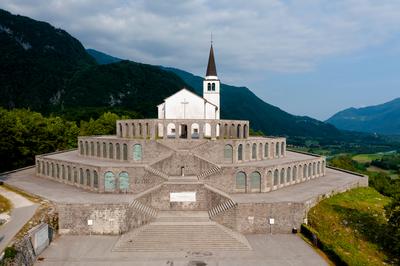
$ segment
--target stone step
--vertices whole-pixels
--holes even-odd
[[[172,211],[170,212],[159,212],[155,221],[138,228],[121,236],[115,245],[113,251],[127,252],[154,251],[175,251],[222,250],[229,251],[250,250],[251,248],[246,238],[242,235],[213,221],[209,220],[207,212],[177,212]]]

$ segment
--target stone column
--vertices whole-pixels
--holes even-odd
[[[178,139],[179,137],[179,135],[180,123],[174,123],[175,125],[175,139]]]
[[[150,138],[151,140],[155,140],[156,138],[156,126],[155,128],[156,123],[153,121],[151,121],[150,126]]]
[[[187,139],[192,139],[192,131],[191,133],[192,127],[192,123],[187,123]]]
[[[199,123],[199,139],[204,139],[204,127],[205,123],[206,122],[202,121],[200,122]]]
[[[167,124],[164,119],[162,123],[163,129],[163,138],[164,140],[167,139]]]

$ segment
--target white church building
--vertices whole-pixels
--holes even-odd
[[[203,82],[203,98],[185,88],[166,98],[163,103],[158,105],[158,119],[195,119],[220,120],[220,80],[218,79],[214,57],[213,46],[211,45],[207,69],[205,78]],[[174,128],[167,128],[167,135],[175,135]],[[205,135],[211,135],[211,128],[205,128]],[[199,128],[194,128],[194,134],[198,133]],[[217,132],[217,136],[219,136],[219,129]]]

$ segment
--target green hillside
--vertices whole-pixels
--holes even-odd
[[[350,108],[337,113],[326,121],[327,122],[332,124],[341,129],[366,132],[386,134],[400,135],[400,97],[389,102],[383,104],[361,108]]]

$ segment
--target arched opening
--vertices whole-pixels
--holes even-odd
[[[269,170],[267,173],[267,177],[266,184],[267,182],[267,187],[271,187],[273,186],[273,182],[272,178],[273,179],[272,175],[272,171]]]
[[[208,83],[207,86],[207,90],[210,91],[211,91],[211,83]]]
[[[303,177],[302,176],[303,174],[302,169],[302,165],[299,165],[299,180],[300,182]]]
[[[131,136],[134,137],[136,136],[135,125],[133,122],[131,125]]]
[[[311,162],[308,166],[308,177],[309,179],[312,175],[312,166]]]
[[[230,145],[228,144],[224,146],[224,161],[228,163],[232,163],[233,161],[233,147]]]
[[[103,158],[107,158],[107,147],[105,142],[103,142]]]
[[[225,138],[229,138],[229,135],[228,124],[225,124],[224,127],[224,133],[223,137]]]
[[[88,169],[86,169],[86,184],[87,186],[91,186],[91,179],[90,170]]]
[[[281,144],[281,150],[280,150],[281,152],[281,156],[284,156],[285,147],[285,143],[283,141]]]
[[[122,124],[120,123],[118,123],[118,130],[119,128],[118,135],[121,136],[122,136],[123,131],[122,128]]]
[[[175,124],[173,123],[169,123],[167,126],[167,137],[173,139],[176,137],[176,131]]]
[[[115,177],[113,172],[109,171],[104,174],[104,188],[105,192],[114,192],[115,190],[115,185],[116,187],[115,181]]]
[[[98,188],[99,181],[98,179],[98,175],[97,171],[94,170],[93,173],[93,186],[94,188]]]
[[[126,122],[125,125],[125,137],[129,137],[129,126]]]
[[[84,173],[82,168],[80,168],[79,171],[80,182],[79,182],[82,186],[84,183]]]
[[[70,166],[67,166],[67,177],[68,181],[71,181],[71,170]]]
[[[61,174],[62,178],[63,179],[65,180],[66,177],[65,172],[65,167],[63,164],[61,167],[62,176]]]
[[[78,173],[76,168],[74,166],[73,170],[74,174],[74,183],[78,183]]]
[[[188,126],[185,124],[180,124],[179,127],[179,138],[183,139],[187,139],[188,135]]]
[[[194,122],[191,126],[191,138],[194,139],[199,139],[200,135],[199,134],[199,124],[195,123]]]
[[[125,192],[127,192],[129,189],[129,176],[127,172],[121,172],[119,175],[119,187],[120,191]]]
[[[313,162],[313,167],[312,174],[314,178],[316,174],[316,162]]]
[[[257,159],[257,145],[258,144],[254,143],[252,145],[252,159]]]
[[[127,144],[123,144],[123,160],[128,160],[128,149]]]
[[[280,185],[284,185],[285,183],[285,170],[286,169],[282,168],[280,174]]]
[[[250,186],[251,192],[261,192],[261,175],[260,173],[255,171],[256,172],[252,172],[250,176]]]
[[[214,91],[215,91],[215,83],[212,83],[212,87],[211,90]]]
[[[80,154],[83,155],[84,155],[84,150],[83,141],[80,141],[79,144]]]
[[[296,181],[297,179],[297,168],[295,165],[293,168],[293,174],[292,175],[293,181]]]
[[[54,179],[55,175],[55,170],[54,163],[51,163],[51,175]]]
[[[279,157],[279,142],[277,142],[276,145],[275,152],[275,156],[278,157]]]
[[[274,179],[273,184],[274,186],[278,186],[279,184],[279,172],[277,168],[274,172]]]
[[[267,143],[265,143],[264,148],[264,157],[267,158],[269,157],[269,144]]]
[[[118,143],[116,143],[116,159],[120,160],[121,159],[121,155],[120,144]]]
[[[320,172],[320,163],[318,160],[317,169],[317,173],[319,176]]]
[[[244,138],[248,138],[248,132],[247,134],[248,128],[247,124],[246,123],[243,127],[243,134]]]
[[[109,158],[112,159],[114,158],[114,153],[113,144],[111,143],[109,143]]]
[[[236,135],[239,140],[240,137],[241,127],[240,123],[237,127],[237,130]]]
[[[89,145],[87,141],[85,141],[85,155],[88,156],[89,154]]]
[[[234,139],[236,135],[236,131],[235,133],[236,129],[235,131],[236,127],[235,124],[231,124],[230,129],[230,138]]]
[[[136,161],[140,161],[142,158],[142,148],[141,144],[135,144],[133,147],[133,160]]]
[[[247,180],[246,175],[245,173],[241,171],[236,174],[236,190],[239,192],[246,192],[246,188]]]
[[[304,164],[303,171],[303,178],[306,179],[307,177],[307,166],[308,165]]]
[[[240,144],[238,146],[238,161],[242,161],[243,159],[243,146],[244,145]]]
[[[143,136],[143,130],[142,125],[140,122],[138,125],[138,136],[136,137],[140,137],[139,138]]]
[[[94,142],[90,142],[90,155],[93,156],[94,156]]]
[[[101,152],[100,154],[101,151],[100,148],[100,144],[101,143],[97,142],[97,148],[96,153],[97,151],[97,157],[100,157],[101,156]]]
[[[288,167],[287,171],[286,172],[286,182],[289,183],[291,182],[291,175],[292,171],[291,173],[291,167]]]

